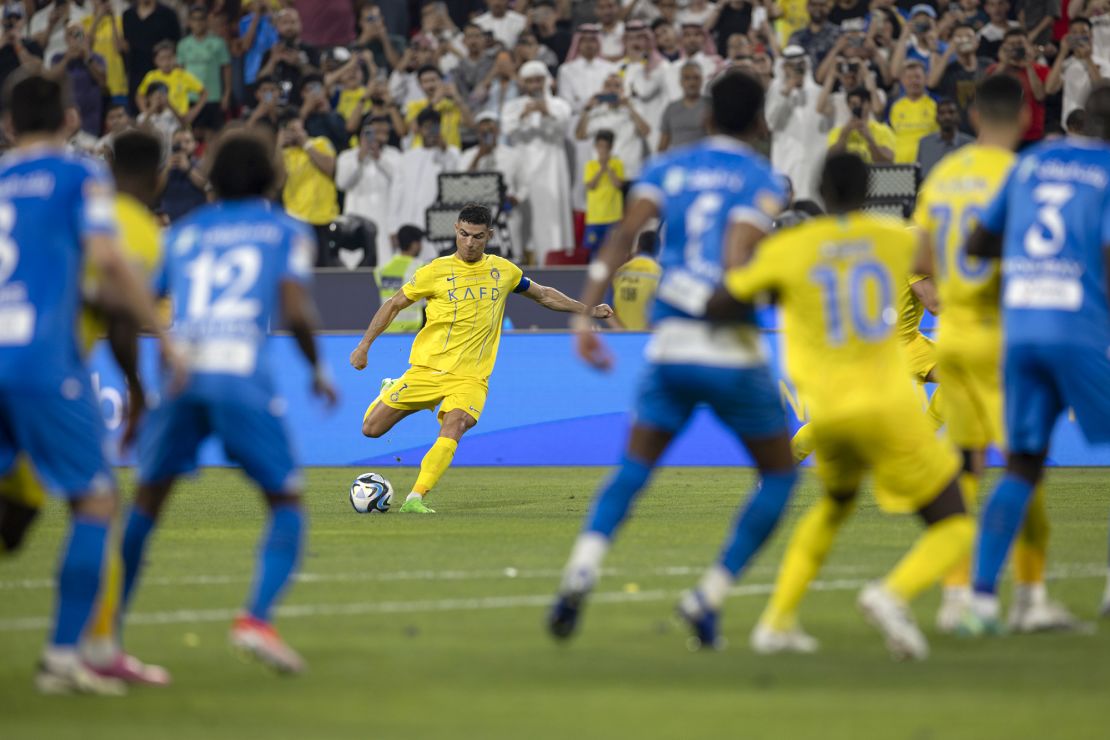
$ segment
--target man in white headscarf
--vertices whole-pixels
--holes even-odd
[[[789,45],[783,51],[783,56],[776,69],[775,77],[766,96],[765,115],[772,137],[771,163],[776,171],[788,177],[792,182],[795,198],[799,200],[813,200],[817,195],[817,180],[826,153],[827,121],[818,111],[817,103],[822,90],[810,74],[810,61],[805,49],[796,45]]]
[[[638,113],[651,126],[651,134],[648,141],[651,153],[657,152],[663,114],[670,101],[667,80],[669,65],[655,49],[654,38],[647,25],[640,21],[630,21],[625,24],[625,43],[626,57],[620,64],[624,80],[625,93]]]
[[[548,253],[554,251],[569,251],[574,245],[570,195],[571,183],[565,143],[572,114],[571,106],[565,101],[550,95],[551,78],[546,66],[537,60],[523,64],[519,73],[523,95],[506,103],[502,113],[502,131],[532,174],[528,183],[528,227],[525,238],[526,249],[531,252],[537,264],[543,264]]]
[[[577,118],[594,95],[598,93],[609,76],[620,71],[619,65],[601,57],[600,27],[595,24],[581,24],[573,38],[566,62],[560,66],[558,73],[558,95],[570,104],[573,117]],[[592,157],[592,141],[581,142],[572,138],[570,143],[573,153],[572,171],[573,177],[572,202],[575,210],[585,211],[585,188],[583,182],[584,163]]]

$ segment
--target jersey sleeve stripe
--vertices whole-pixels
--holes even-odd
[[[639,182],[632,187],[629,193],[629,202],[635,198],[641,198],[649,201],[661,208],[664,202],[665,196],[664,192],[660,188],[653,184],[644,182]]]
[[[771,231],[773,227],[772,219],[760,210],[746,206],[737,206],[729,211],[729,221],[730,225],[744,224],[749,224],[767,233]]]

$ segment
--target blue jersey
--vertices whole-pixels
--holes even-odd
[[[763,158],[738,141],[723,137],[712,137],[698,143],[658,157],[648,164],[632,189],[632,196],[647,198],[655,203],[666,226],[658,260],[663,270],[653,312],[653,322],[672,317],[699,319],[703,315],[705,302],[722,282],[724,244],[730,225],[747,220],[767,232],[772,228],[771,220],[781,209],[785,201],[784,185]]]
[[[16,151],[0,159],[0,389],[32,388],[57,390],[68,378],[88,378],[76,338],[84,265],[84,239],[96,235],[114,235],[117,229],[111,180],[102,165],[90,159],[50,149]]]
[[[1038,145],[1022,157],[983,216],[982,225],[991,232],[1004,235],[1002,258],[1002,305],[1005,340],[1009,345],[1080,345],[1106,350],[1110,345],[1110,324],[1103,247],[1110,244],[1110,146],[1090,140],[1067,139]]]
[[[309,282],[315,257],[314,237],[308,227],[261,199],[216,204],[200,208],[176,223],[167,233],[164,264],[155,284],[157,292],[173,297],[173,334],[182,344],[191,373],[185,395],[202,400],[264,406],[272,400],[275,390],[267,356],[267,337],[280,309],[280,284],[287,280]]]

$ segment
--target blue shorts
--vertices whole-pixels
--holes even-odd
[[[709,407],[723,424],[741,439],[762,439],[788,434],[785,412],[779,392],[768,367],[726,368],[684,364],[649,364],[639,386],[635,412],[635,422],[677,434],[681,431],[699,405],[703,404]]]
[[[584,230],[583,245],[592,255],[596,254],[603,245],[610,230],[618,224],[610,223],[608,224],[602,224],[586,225]]]
[[[48,490],[69,499],[109,492],[115,488],[114,477],[105,455],[105,423],[89,378],[67,379],[57,391],[0,390],[0,475],[10,471],[20,451],[27,455]]]
[[[281,418],[265,408],[235,403],[216,403],[185,396],[166,401],[151,411],[144,421],[139,437],[139,478],[141,483],[161,483],[196,470],[199,446],[210,435],[215,435],[221,442],[228,458],[242,467],[245,473],[267,493],[299,493],[300,482],[285,426]]]
[[[1009,451],[1021,453],[1040,453],[1048,450],[1053,429],[1061,413],[1069,407],[1073,409],[1086,439],[1091,443],[1108,443],[1110,438],[1110,360],[1105,353],[1093,348],[1038,345],[1014,345],[1005,347],[1004,366],[1005,414]]]

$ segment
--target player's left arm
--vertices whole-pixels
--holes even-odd
[[[726,275],[750,263],[755,256],[757,245],[773,230],[773,218],[779,214],[785,201],[785,192],[776,186],[763,191],[757,197],[755,206],[735,206],[729,214],[729,226],[726,234],[723,264]],[[751,310],[750,304],[739,299],[728,290],[726,285],[721,285],[706,305],[706,317],[721,319],[744,318]]]
[[[310,286],[316,246],[313,238],[306,233],[297,233],[290,240],[284,271],[279,284],[279,297],[282,315],[286,326],[294,337],[300,351],[313,370],[313,392],[325,400],[330,407],[337,403],[337,394],[332,383],[329,371],[319,355],[315,337],[320,325],[319,315],[310,291]]]
[[[613,315],[613,309],[608,305],[603,303],[590,306],[571,298],[555,288],[542,285],[523,277],[521,281],[527,281],[527,285],[524,290],[518,291],[522,295],[553,311],[582,314],[595,319],[607,319]]]
[[[938,294],[935,283],[931,277],[917,275],[920,279],[910,282],[910,288],[913,293],[921,303],[931,314],[935,315],[939,313],[940,309],[940,304]]]

